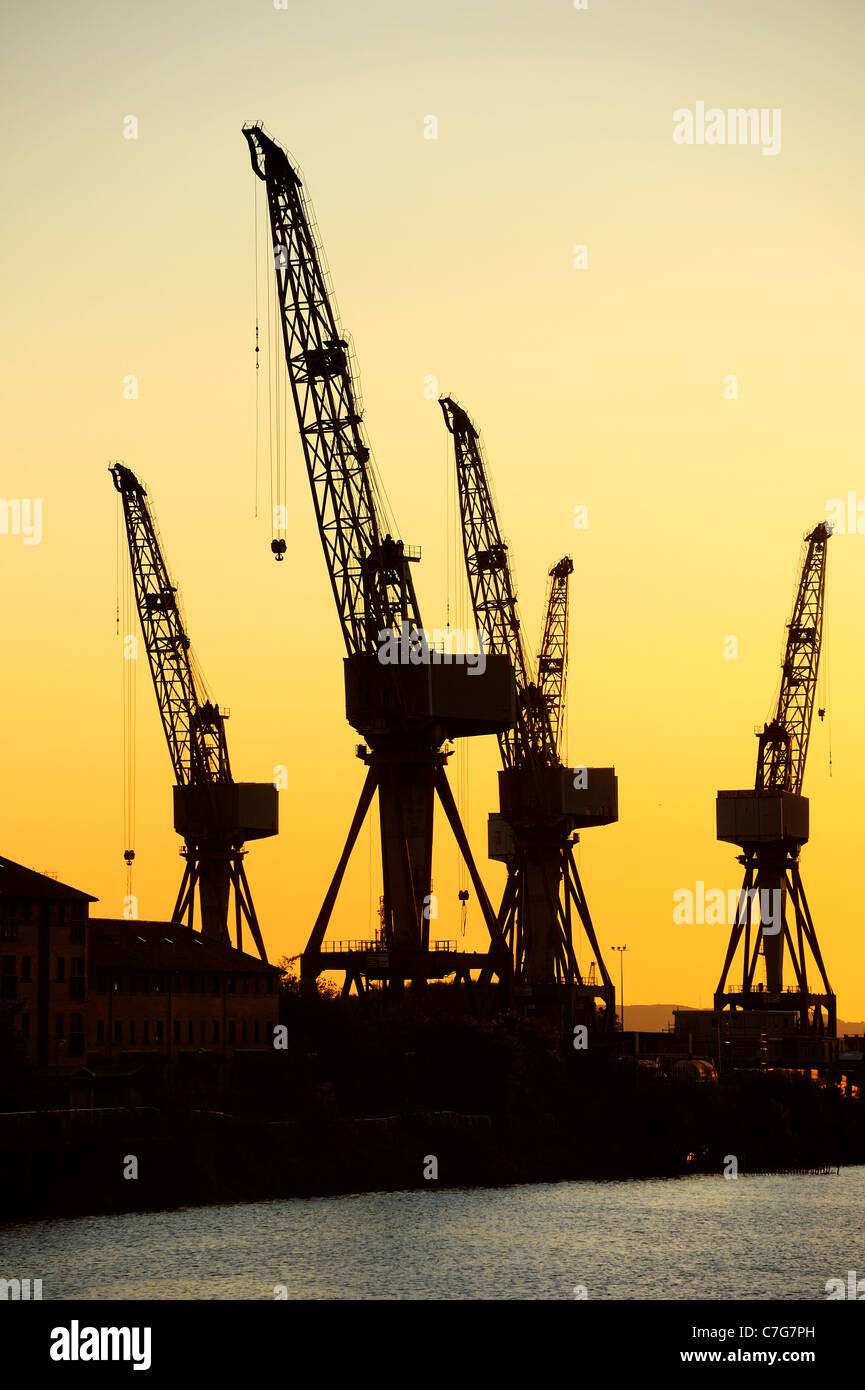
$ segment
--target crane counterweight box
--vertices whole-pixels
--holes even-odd
[[[506,769],[499,772],[499,800],[502,814],[518,820],[527,809],[537,815],[539,795],[541,815],[568,816],[576,829],[613,823],[618,820],[618,782],[614,768],[585,768],[545,767],[533,771],[529,768]]]
[[[269,837],[278,833],[278,792],[274,783],[236,783],[232,782],[197,786],[174,786],[174,826],[178,834],[191,839],[214,839],[224,835],[232,839],[248,840]]]
[[[513,668],[508,657],[497,654],[485,654],[483,664],[475,666],[456,659],[409,664],[382,664],[375,654],[359,653],[344,659],[346,713],[349,723],[364,735],[375,730],[377,725],[401,718],[408,722],[427,721],[440,723],[449,738],[503,732],[513,726],[516,716],[516,698]]]
[[[809,837],[809,802],[807,798],[790,792],[775,790],[759,791],[748,789],[736,791],[718,791],[716,804],[717,839],[742,846],[754,843],[767,843],[785,841],[806,842]]]

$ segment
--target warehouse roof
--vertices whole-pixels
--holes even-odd
[[[89,924],[89,959],[92,968],[116,969],[120,968],[163,969],[183,971],[212,971],[241,972],[253,970],[278,973],[278,967],[264,962],[259,958],[212,940],[185,926],[170,922],[91,918]]]
[[[8,859],[0,857],[0,897],[41,898],[66,901],[89,902],[98,901],[95,897],[63,883],[49,875],[35,871]]]

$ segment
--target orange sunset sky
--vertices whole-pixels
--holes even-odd
[[[286,765],[279,838],[252,846],[246,863],[271,960],[301,951],[343,842],[364,773],[343,711],[342,643],[293,424],[287,454],[288,557],[278,566],[270,555],[269,488],[255,485],[253,177],[240,125],[260,118],[300,165],[323,239],[343,323],[356,347],[367,430],[403,539],[424,549],[416,579],[427,627],[466,624],[466,590],[455,539],[451,443],[427,379],[463,403],[481,430],[532,642],[539,638],[547,568],[572,553],[569,762],[617,767],[620,823],[585,833],[577,858],[603,947],[626,943],[625,1002],[710,1004],[727,941],[724,927],[673,925],[673,894],[679,888],[739,886],[735,850],[714,840],[714,791],[753,783],[757,726],[771,711],[803,534],[826,515],[830,498],[865,499],[862,414],[864,14],[855,0],[655,0],[436,3],[156,0],[145,6],[6,2],[2,14],[4,168],[3,498],[42,500],[42,541],[0,534],[4,711],[0,852],[99,896],[94,912],[120,916],[123,901],[122,638],[116,631],[118,500],[106,467],[121,458],[147,485],[197,653],[216,699],[230,707],[229,742],[237,780],[269,780]],[[865,1018],[865,948],[858,877],[865,755],[865,533],[835,534],[829,546],[824,675],[830,716],[814,726],[805,784],[813,826],[802,872],[841,1018]],[[135,892],[144,918],[170,914],[182,870],[171,822],[171,768],[144,660],[138,672]],[[781,148],[675,144],[673,112],[697,104],[780,110]],[[496,806],[496,741],[462,747],[451,765],[453,785],[468,784],[467,827],[490,894],[498,901],[504,870],[486,860],[486,814]],[[371,935],[379,891],[376,842],[365,828],[331,926],[337,938]],[[439,937],[459,937],[457,850],[441,834],[434,867]],[[465,944],[482,947],[482,918],[470,902]],[[588,268],[574,269],[574,246],[587,246]],[[123,398],[127,376],[138,377],[138,399]],[[588,508],[588,528],[573,528],[576,506]],[[123,138],[127,116],[137,117],[138,139]]]

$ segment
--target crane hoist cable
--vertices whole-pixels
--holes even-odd
[[[122,805],[123,856],[126,867],[126,898],[132,897],[132,865],[135,858],[135,839],[137,728],[137,638],[135,634],[136,609],[132,581],[128,569],[121,561],[125,531],[122,503],[118,496],[116,543],[116,635],[122,639],[121,696],[121,716],[123,752]]]
[[[824,618],[822,652],[822,662],[819,677],[821,685],[822,697],[819,701],[817,713],[820,720],[826,723],[828,747],[828,771],[831,779],[833,766],[832,751],[832,718],[830,676],[830,654],[829,631],[830,627],[829,616],[832,611],[827,599],[828,581],[828,569],[824,576]]]
[[[254,268],[254,313],[255,335],[254,361],[255,365],[255,471],[254,518],[258,518],[259,470],[259,425],[260,403],[259,394],[260,372],[259,309],[259,245],[258,222],[258,185],[256,180],[253,185]]]

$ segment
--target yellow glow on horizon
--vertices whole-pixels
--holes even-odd
[[[81,13],[9,3],[2,18],[8,75],[2,95],[7,168],[4,498],[43,499],[42,543],[2,534],[5,741],[1,853],[100,896],[95,913],[122,912],[121,643],[115,632],[117,500],[106,465],[121,458],[148,487],[198,655],[217,700],[230,708],[231,763],[237,780],[269,780],[279,765],[289,768],[278,839],[251,844],[246,864],[271,959],[302,950],[341,849],[364,774],[343,711],[342,644],[293,423],[287,446],[288,557],[273,564],[264,459],[255,514],[253,179],[240,125],[259,117],[300,162],[360,371],[368,434],[404,540],[424,547],[417,580],[427,627],[467,626],[448,437],[426,378],[461,402],[479,426],[520,586],[522,622],[536,645],[549,564],[573,554],[568,754],[574,764],[617,766],[620,823],[584,833],[578,860],[603,950],[625,941],[625,1002],[709,1004],[726,948],[726,928],[674,926],[673,893],[683,886],[739,886],[735,850],[714,840],[714,792],[753,783],[757,726],[770,710],[803,534],[851,491],[863,501],[861,383],[863,148],[850,113],[858,110],[865,26],[858,6],[687,4],[530,8],[514,1],[408,9],[391,0],[279,10],[220,0],[180,7],[158,0],[142,12],[96,0]],[[813,838],[802,855],[803,879],[842,1019],[865,1018],[864,954],[855,885],[863,771],[865,535],[837,534],[829,545],[826,647],[829,719],[814,724],[806,782]],[[133,885],[143,918],[170,914],[182,871],[171,821],[171,769],[144,661],[138,673],[137,843]],[[676,146],[672,112],[696,104],[782,109],[783,148]],[[451,770],[488,892],[497,902],[504,871],[486,860],[486,814],[496,807],[497,746],[489,738],[461,746]],[[379,892],[374,832],[363,830],[331,927],[338,938],[370,934]],[[442,833],[434,866],[441,938],[459,936],[458,852]],[[471,902],[465,944],[482,947],[482,920]],[[574,246],[588,247],[588,269],[573,269]],[[739,659],[723,659],[726,635],[738,637]],[[438,117],[438,139],[423,139],[426,114]],[[137,115],[138,139],[122,138],[127,114]],[[138,377],[138,399],[123,399],[126,376]],[[577,505],[588,507],[588,529],[572,526]],[[738,400],[723,395],[727,375],[738,377]]]

